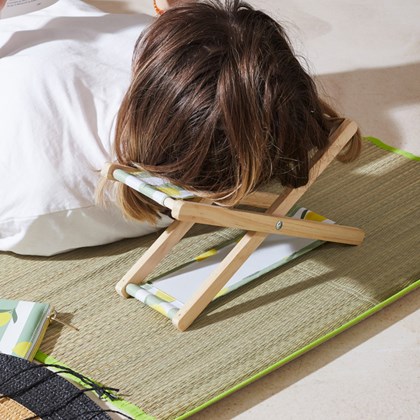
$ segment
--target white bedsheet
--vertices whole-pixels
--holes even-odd
[[[145,15],[108,15],[78,0],[61,0],[50,7],[27,15],[0,20],[0,250],[23,254],[50,255],[78,247],[97,245],[149,233],[157,229],[144,223],[127,222],[114,204],[106,209],[94,205],[94,192],[102,165],[111,159],[112,128],[118,108],[129,82],[132,51],[136,40],[141,32],[153,19]],[[161,225],[170,223],[167,217]]]

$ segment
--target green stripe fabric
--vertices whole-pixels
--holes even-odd
[[[35,345],[37,344],[38,338],[42,331],[46,322],[48,322],[47,318],[50,312],[50,306],[47,304],[35,302],[19,337],[18,342],[28,342],[32,345],[28,348],[28,352],[25,356],[25,359],[29,357],[33,350]],[[21,357],[23,355],[17,354],[16,355]]]
[[[368,136],[363,138],[365,139],[364,140],[368,141],[380,148],[384,150],[399,154],[409,159],[417,161],[420,161],[420,156],[415,155],[411,153],[392,146],[388,145],[384,143],[380,140],[374,137]]]
[[[113,177],[120,182],[125,184],[134,189],[140,193],[153,200],[159,204],[164,206],[165,199],[169,198],[168,195],[160,191],[158,191],[137,177],[124,171],[120,169],[116,169],[113,173]]]
[[[0,299],[0,352],[28,359],[33,356],[35,350],[35,346],[39,345],[38,341],[41,339],[41,335],[44,331],[44,326],[49,322],[48,318],[51,308],[49,304],[20,300],[10,300]]]
[[[195,197],[193,193],[177,186],[161,178],[152,175],[145,171],[133,172],[129,173],[117,168],[113,173],[114,179],[125,184],[161,205],[165,206],[165,200],[170,197],[177,199],[187,199]]]

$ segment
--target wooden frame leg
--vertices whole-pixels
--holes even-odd
[[[211,275],[196,294],[178,312],[171,322],[180,330],[184,331],[197,317],[211,301],[237,270],[241,267],[244,262],[265,239],[268,233],[254,232],[248,232],[240,241]],[[324,151],[320,152],[315,156],[313,165],[311,169],[308,183],[304,186],[296,189],[287,188],[274,202],[272,196],[267,195],[264,206],[273,202],[265,214],[277,217],[281,217],[286,214],[342,149],[357,130],[357,124],[346,119],[331,137],[329,147]],[[117,293],[127,298],[126,286],[130,283],[141,284],[157,265],[194,225],[194,221],[183,221],[177,220],[170,226],[163,233],[132,267],[116,286]],[[198,200],[202,202],[209,202],[206,200]],[[253,201],[258,197],[253,197]]]
[[[238,243],[219,265],[195,294],[176,314],[172,320],[173,325],[180,331],[185,331],[198,316],[208,305],[234,274],[265,239],[268,234],[259,232],[247,232]],[[300,197],[300,195],[295,194],[295,190],[290,190],[288,198],[278,205],[278,199],[267,212],[268,214],[281,215],[288,212]],[[278,210],[274,212],[273,208]]]
[[[172,320],[173,325],[180,331],[185,331],[191,324],[208,305],[233,275],[242,265],[246,260],[265,239],[266,234],[251,232],[246,234],[234,248],[200,288],[198,292],[177,312]]]
[[[182,221],[176,220],[166,229],[135,263],[117,284],[115,288],[118,294],[125,298],[129,297],[126,288],[128,284],[140,284],[144,282],[146,278],[153,270],[157,265],[169,252],[186,234],[192,227],[195,223],[192,221]],[[195,202],[209,204],[211,200],[200,198]]]
[[[267,235],[266,233],[248,232],[225,258],[222,262],[194,295],[176,314],[172,320],[172,322],[177,329],[181,331],[186,330],[197,317],[208,305],[222,288],[247,259],[264,240]],[[276,216],[284,216],[315,181],[348,142],[357,130],[357,126],[352,120],[345,120],[332,136],[328,148],[324,151],[315,157],[315,161],[310,171],[309,180],[305,186],[295,189],[287,188],[283,195],[278,197],[267,211],[266,214]]]
[[[131,283],[136,284],[141,284],[157,265],[169,252],[185,235],[191,228],[194,224],[194,222],[190,222],[174,221],[144,253],[136,262],[116,285],[116,292],[127,299],[129,296],[126,290],[127,285]]]

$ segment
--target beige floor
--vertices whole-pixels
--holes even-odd
[[[420,2],[416,0],[400,0],[396,2],[381,0],[319,0],[310,2],[302,0],[255,0],[250,3],[271,13],[286,26],[298,53],[307,58],[311,69],[341,111],[358,121],[365,134],[380,138],[384,142],[420,155],[420,24]],[[196,415],[195,419],[349,419],[398,419],[407,420],[420,418],[420,290],[417,290],[379,313],[314,350]],[[138,12],[153,13],[152,0],[87,0],[107,12]]]

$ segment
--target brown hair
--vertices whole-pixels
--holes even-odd
[[[238,0],[226,1],[226,5],[215,0],[188,4],[173,8],[160,17],[142,34],[137,42],[133,59],[132,80],[118,114],[115,141],[116,156],[120,163],[139,167],[223,205],[233,205],[259,186],[275,178],[284,186],[298,187],[307,184],[311,157],[314,151],[325,148],[332,128],[339,119],[334,110],[319,98],[314,82],[296,58],[285,33],[281,26],[267,15]],[[119,201],[125,213],[133,218],[155,222],[162,208],[122,183],[119,187]],[[360,151],[360,136],[358,132],[340,160],[346,161],[354,159]]]

